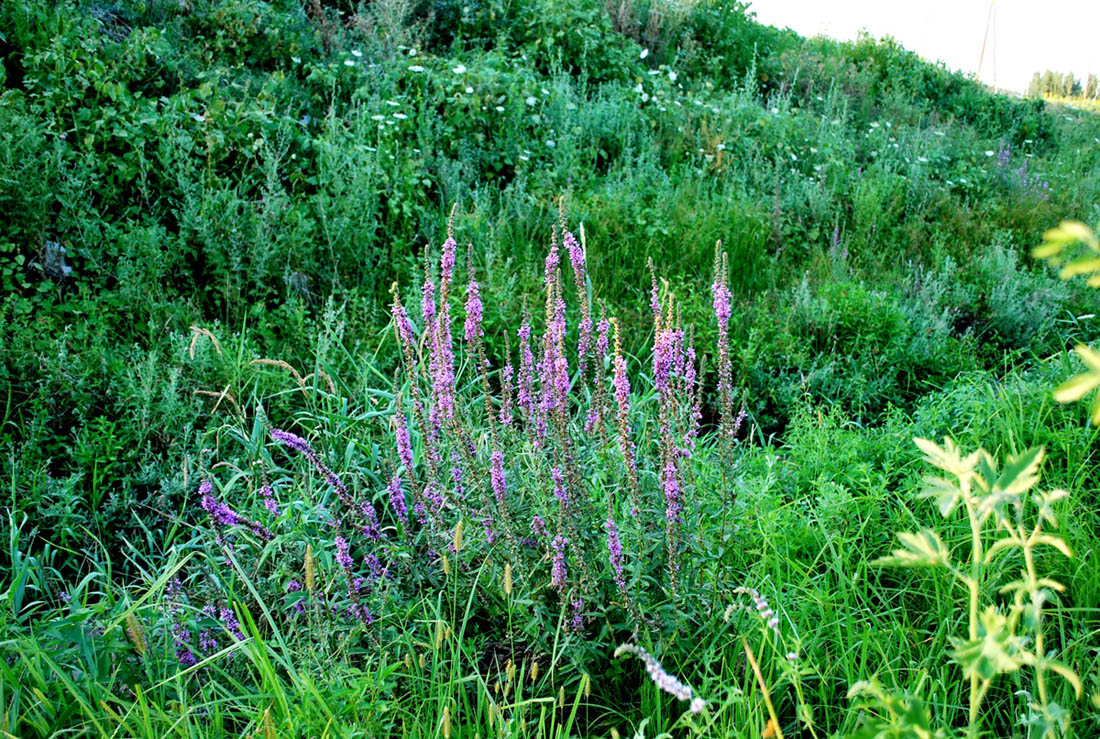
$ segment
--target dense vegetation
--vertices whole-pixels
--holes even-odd
[[[1084,407],[1059,404],[1050,391],[1080,369],[1069,349],[1100,337],[1098,292],[1030,258],[1045,231],[1067,217],[1100,221],[1100,120],[1085,113],[997,95],[884,39],[840,43],[761,26],[739,2],[341,1],[255,0],[15,0],[0,4],[0,399],[0,465],[8,491],[0,565],[0,730],[11,735],[258,736],[725,734],[910,736],[1095,734],[1100,580],[1089,560],[1100,540],[1094,436]],[[948,474],[932,501],[920,498],[921,454]],[[1043,256],[1093,236],[1073,226]],[[883,565],[939,565],[930,575]]]

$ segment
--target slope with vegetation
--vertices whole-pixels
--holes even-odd
[[[1097,293],[1032,261],[1028,252],[1064,216],[1100,221],[1100,121],[1085,113],[1002,97],[887,40],[828,41],[761,26],[739,2],[342,2],[17,0],[0,5],[0,279],[2,454],[7,489],[0,639],[15,658],[0,662],[1,730],[17,735],[511,735],[691,732],[890,736],[889,722],[992,735],[1097,730],[1085,694],[1095,693],[1099,579],[1085,564],[1098,539],[1092,434],[1077,406],[1058,406],[1049,391],[1076,371],[1067,349],[1097,339]],[[917,498],[922,470],[910,438],[944,438],[989,457],[924,444],[928,459],[956,477],[936,503]],[[926,578],[879,564],[939,564],[975,559]],[[625,642],[658,683],[612,653]],[[1052,534],[1072,558],[1021,533]]]

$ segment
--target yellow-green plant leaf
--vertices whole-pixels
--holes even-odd
[[[1080,359],[1088,368],[1094,372],[1100,372],[1100,355],[1088,346],[1083,344],[1075,346],[1075,351]]]
[[[1019,638],[1013,635],[1007,626],[1007,618],[993,606],[989,606],[981,613],[977,639],[972,640],[950,639],[955,646],[951,654],[954,661],[958,663],[967,677],[976,676],[983,680],[989,680],[998,674],[1013,672],[1026,662],[1025,655],[1020,647]]]
[[[1011,538],[1005,537],[998,540],[985,551],[984,562],[987,564],[993,561],[995,555],[1004,550],[1015,546],[1019,546],[1019,542]]]
[[[980,458],[977,452],[964,458],[955,442],[947,436],[944,440],[944,447],[942,448],[929,439],[914,438],[914,442],[925,454],[926,461],[935,466],[964,480],[970,477]]]
[[[1059,593],[1065,592],[1065,585],[1050,578],[1040,578],[1037,582],[1040,587],[1045,587]]]
[[[1072,552],[1068,545],[1060,538],[1047,534],[1039,534],[1031,538],[1035,545],[1044,544],[1052,547],[1056,549],[1068,558],[1073,558]]]
[[[1041,248],[1049,244],[1066,246],[1078,242],[1083,242],[1091,248],[1100,251],[1100,244],[1091,228],[1079,221],[1068,220],[1060,223],[1058,227],[1046,231],[1043,235],[1043,244]]]
[[[916,567],[931,567],[946,564],[949,560],[949,553],[942,541],[936,533],[930,529],[924,529],[917,533],[905,532],[898,534],[898,539],[903,548],[895,550],[892,554],[875,560],[873,564],[877,566]]]
[[[1068,280],[1079,275],[1100,272],[1100,258],[1092,257],[1088,257],[1069,262],[1061,270],[1059,274],[1060,278],[1064,280]]]
[[[1046,660],[1046,666],[1060,675],[1073,686],[1076,698],[1081,698],[1083,691],[1083,686],[1077,674],[1065,664],[1052,660]]]
[[[1058,520],[1054,510],[1054,504],[1068,496],[1068,492],[1062,489],[1056,489],[1051,491],[1037,491],[1032,494],[1032,499],[1037,509],[1040,520],[1048,523],[1054,528],[1058,528]]]
[[[1100,374],[1090,372],[1077,375],[1064,382],[1055,389],[1053,394],[1056,401],[1063,403],[1075,402],[1100,385]]]
[[[946,518],[952,513],[961,497],[962,493],[958,485],[946,479],[938,477],[926,477],[925,482],[925,487],[918,497],[935,499],[938,508],[942,516]]]

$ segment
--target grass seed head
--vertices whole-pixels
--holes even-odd
[[[304,564],[306,587],[308,592],[313,593],[316,587],[315,570],[315,563],[311,544],[307,543]]]

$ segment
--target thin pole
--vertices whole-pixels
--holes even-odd
[[[987,18],[987,23],[980,56],[977,75],[980,82],[980,78],[983,61],[993,16],[995,4],[995,0],[991,0],[989,12]]]

